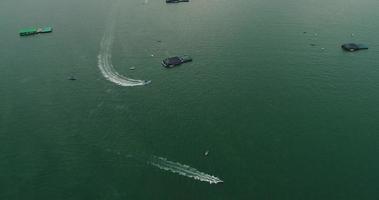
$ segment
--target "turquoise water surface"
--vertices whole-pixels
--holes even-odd
[[[81,200],[153,199],[212,200],[234,199],[343,200],[369,200],[378,198],[379,108],[379,34],[379,1],[373,0],[193,0],[189,3],[167,4],[162,0],[64,0],[1,0],[0,8],[0,199],[9,200],[33,199],[44,200],[60,199]],[[165,57],[189,54],[195,61],[172,69],[165,69],[160,64]],[[53,33],[19,38],[18,31],[23,28],[53,26]],[[365,43],[371,49],[352,53],[342,51],[340,45],[347,42]],[[77,81],[67,80],[73,75]]]

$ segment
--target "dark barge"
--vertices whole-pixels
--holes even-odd
[[[171,68],[182,64],[184,63],[191,62],[193,60],[190,56],[186,55],[182,55],[184,56],[179,56],[171,57],[167,58],[162,61],[162,65],[167,68]]]
[[[340,47],[346,51],[350,51],[351,52],[359,50],[368,49],[368,46],[367,46],[363,44],[347,43],[348,44],[344,44]]]
[[[176,3],[185,2],[189,2],[189,0],[166,0],[166,3]]]

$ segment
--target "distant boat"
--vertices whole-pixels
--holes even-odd
[[[74,76],[73,76],[71,76],[67,79],[72,81],[77,80]]]

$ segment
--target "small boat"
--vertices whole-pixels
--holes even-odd
[[[133,67],[128,68],[131,70],[135,70],[137,68]]]
[[[205,151],[204,155],[207,156],[209,155],[209,150]]]

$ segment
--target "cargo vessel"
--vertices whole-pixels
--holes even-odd
[[[19,35],[22,36],[27,36],[34,35],[42,33],[51,33],[53,31],[52,27],[46,27],[42,28],[33,28],[23,29],[19,31]]]

